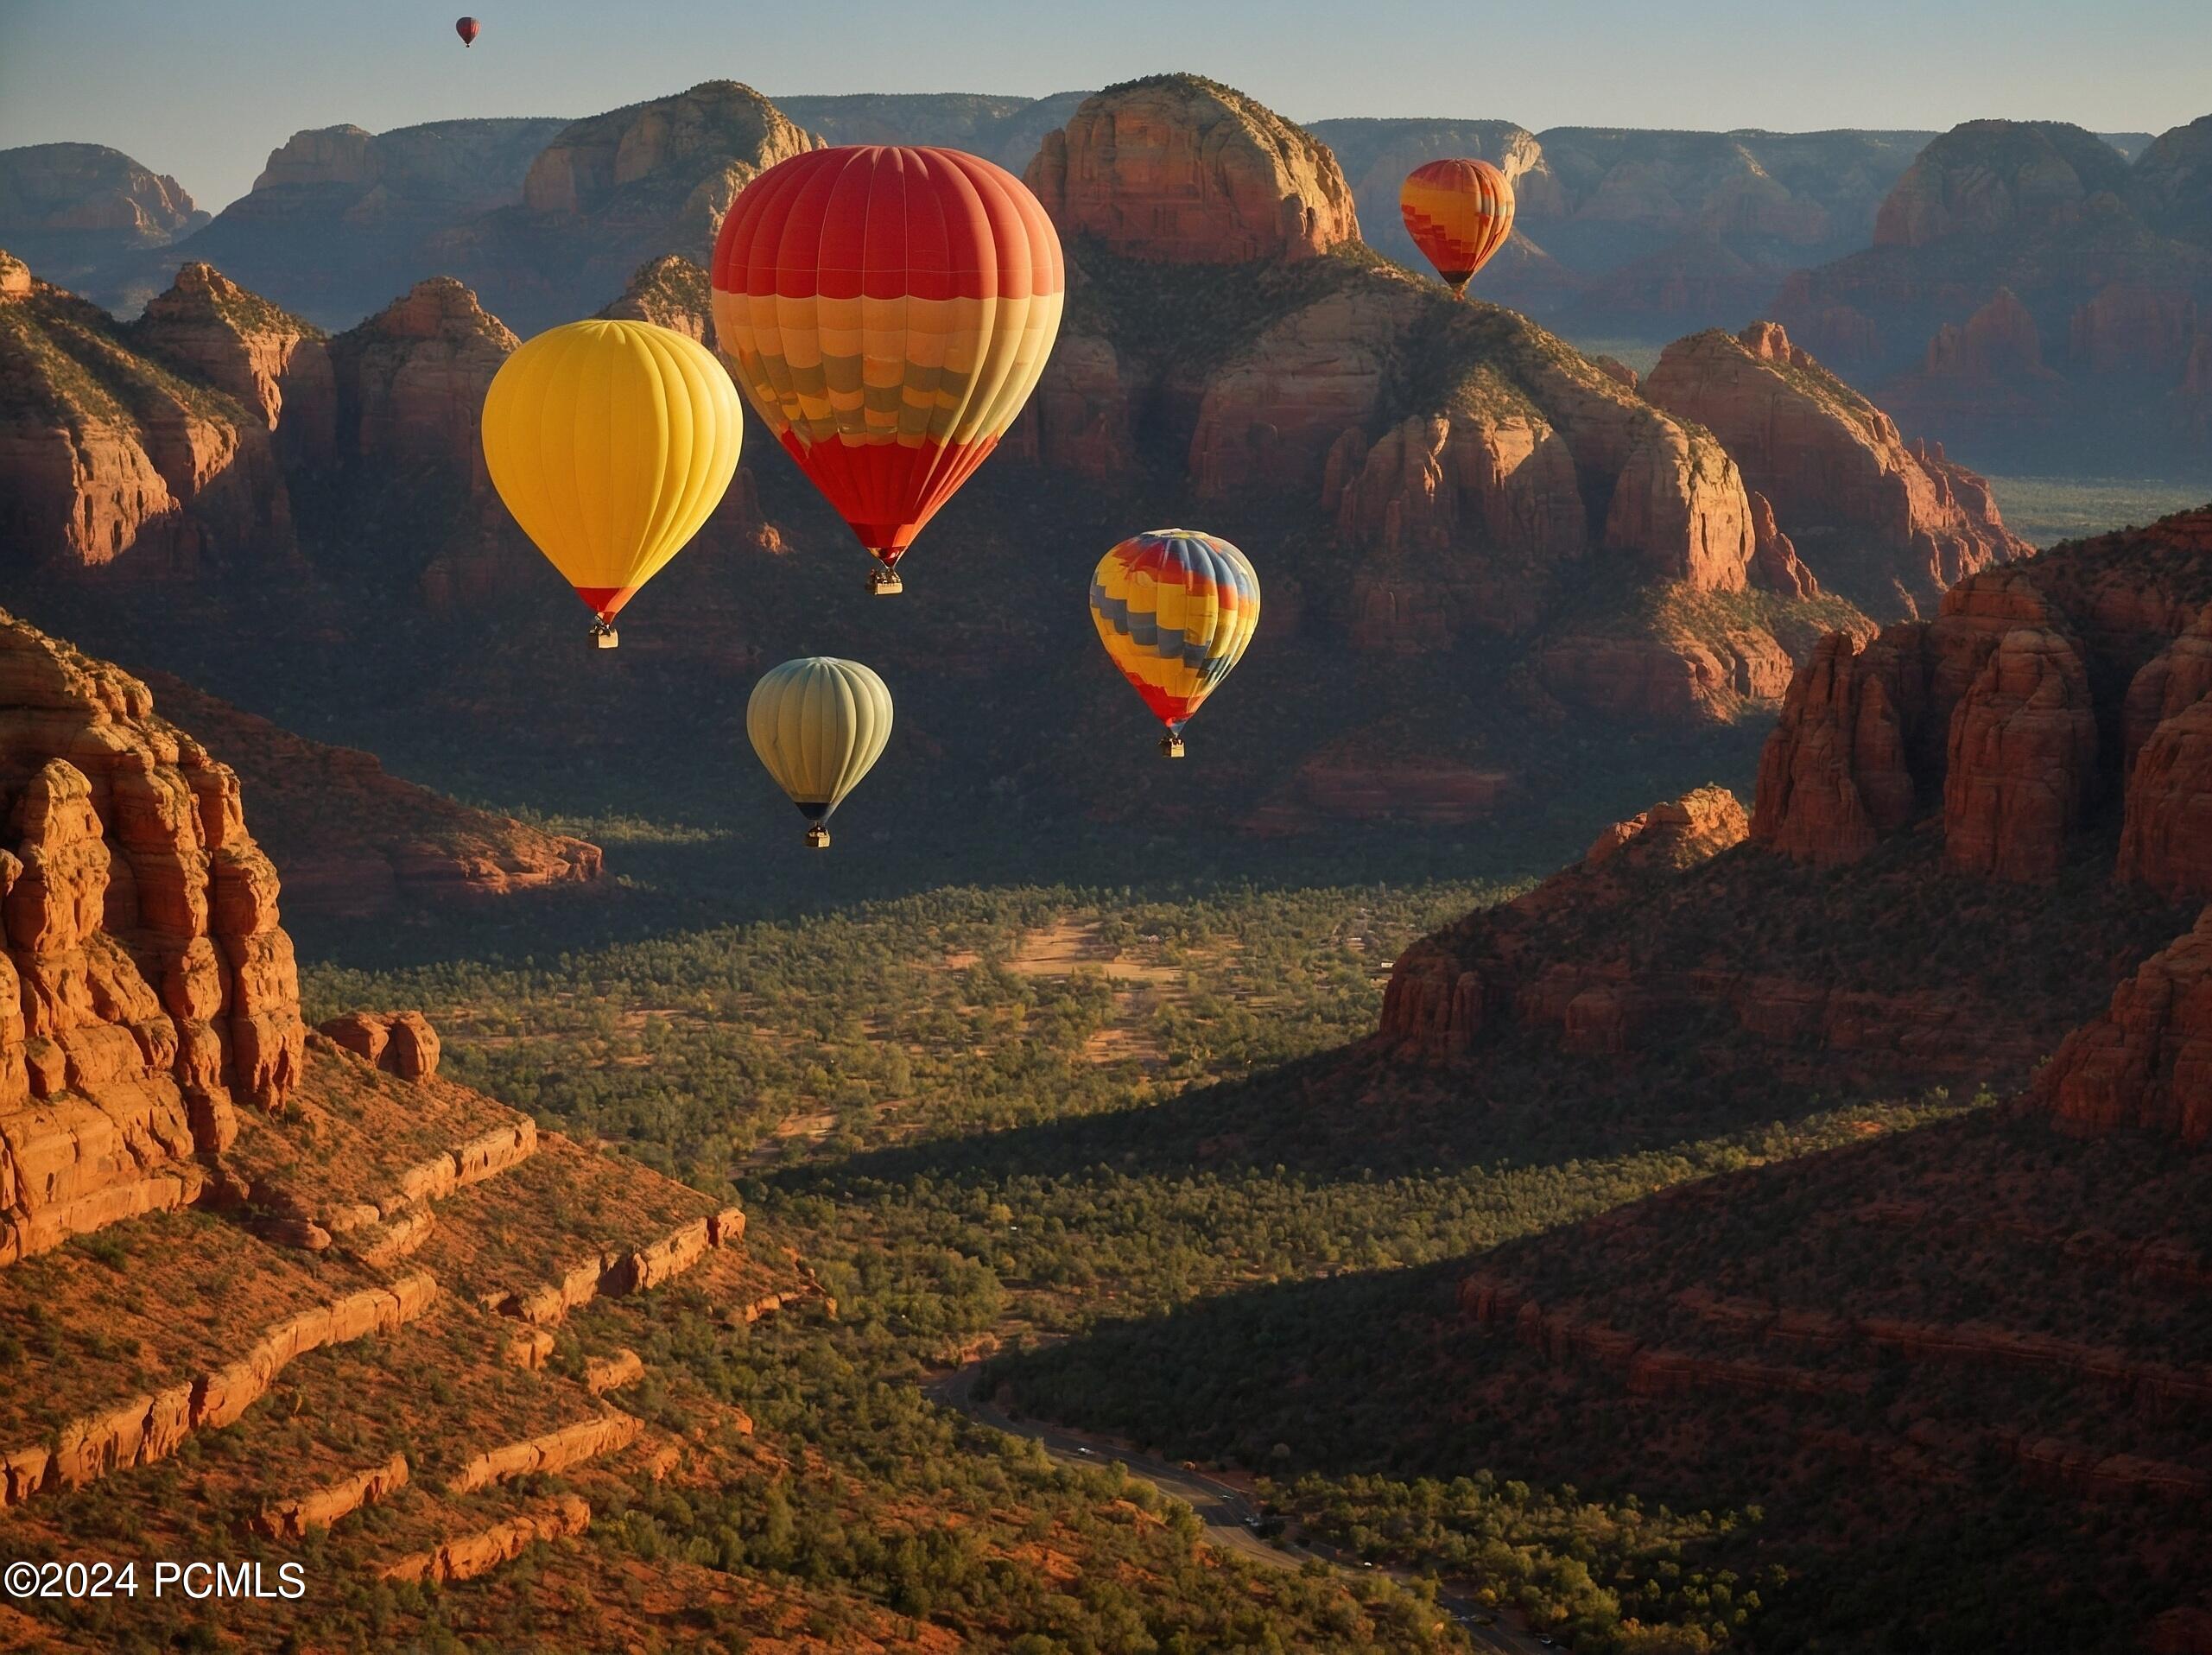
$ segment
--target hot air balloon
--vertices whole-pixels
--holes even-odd
[[[473,42],[480,32],[481,25],[474,16],[462,16],[456,21],[455,30],[466,47],[472,47]]]
[[[809,822],[806,841],[817,849],[829,845],[827,819],[879,758],[889,738],[894,715],[891,694],[881,678],[871,669],[853,661],[812,656],[788,662],[764,675],[749,698],[747,733],[764,765]]]
[[[1160,748],[1169,758],[1184,757],[1182,727],[1239,660],[1258,626],[1260,601],[1258,577],[1245,554],[1225,540],[1195,531],[1172,528],[1135,536],[1112,548],[1098,564],[1090,588],[1091,615],[1108,654],[1168,730]]]
[[[903,589],[897,566],[918,532],[988,455],[1028,400],[1056,337],[1063,304],[1064,267],[1058,238],[1041,204],[1019,180],[992,163],[954,149],[860,145],[817,150],[782,162],[745,187],[722,221],[713,262],[713,304],[719,341],[746,395],[770,430],[881,564],[870,582],[878,594]]]
[[[1512,184],[1499,168],[1480,159],[1448,158],[1426,162],[1409,174],[1401,188],[1401,212],[1409,234],[1455,295],[1462,295],[1469,280],[1509,238],[1515,213]]]
[[[597,617],[592,631],[602,649],[617,644],[613,618],[632,595],[686,544],[720,501],[737,466],[742,433],[742,407],[726,372],[704,346],[668,329],[639,321],[594,320],[555,327],[525,343],[502,366],[487,392],[480,426],[491,480],[516,520]]]

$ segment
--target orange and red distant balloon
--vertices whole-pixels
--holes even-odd
[[[872,577],[877,592],[898,591],[897,564],[922,529],[992,452],[1029,398],[1056,338],[1063,304],[1064,266],[1058,237],[1041,203],[1013,174],[977,156],[941,148],[854,146],[821,149],[783,161],[745,187],[724,219],[713,259],[713,302],[718,340],[748,399],[776,438],[883,567]]]
[[[455,30],[465,47],[471,47],[480,32],[481,25],[474,16],[462,16],[456,21]]]
[[[1477,158],[1446,158],[1427,162],[1409,174],[1401,189],[1401,210],[1405,226],[1413,241],[1455,294],[1462,294],[1468,282],[1510,238],[1515,212],[1512,184],[1497,167]]]

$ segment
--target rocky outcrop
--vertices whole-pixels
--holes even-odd
[[[732,1208],[688,1223],[649,1246],[627,1252],[611,1248],[583,1258],[555,1281],[524,1290],[496,1291],[485,1296],[485,1308],[537,1328],[558,1324],[569,1312],[604,1294],[613,1297],[647,1291],[676,1278],[700,1262],[710,1249],[735,1246],[744,1234],[746,1221],[741,1209]]]
[[[112,1471],[157,1462],[174,1453],[190,1432],[235,1424],[267,1391],[281,1372],[299,1356],[377,1334],[390,1334],[421,1316],[436,1300],[436,1284],[429,1276],[418,1273],[294,1315],[268,1328],[233,1361],[152,1396],[141,1396],[67,1423],[47,1443],[0,1455],[0,1506],[14,1506],[47,1491],[80,1487]]]
[[[2076,645],[2056,631],[2025,629],[2006,633],[1975,679],[1951,721],[1945,774],[1943,816],[1947,866],[2020,881],[2054,878],[2086,809],[2096,776],[2097,728],[2085,666]]]
[[[643,1426],[637,1417],[612,1411],[536,1436],[486,1450],[468,1459],[446,1485],[448,1493],[461,1495],[523,1475],[551,1475],[590,1459],[623,1449],[636,1440]]]
[[[1120,360],[1112,341],[1095,335],[1063,333],[1030,400],[1001,445],[1002,451],[1049,468],[1099,480],[1125,477],[1136,469],[1130,390],[1122,378]]]
[[[2133,1126],[2173,1134],[2191,1145],[2212,1138],[2212,908],[2206,909],[2191,931],[2145,963],[2115,991],[2108,1011],[2070,1036],[2037,1079],[2036,1094],[2065,1126],[2095,1133]]]
[[[329,329],[347,327],[427,273],[457,269],[444,243],[485,215],[519,202],[524,174],[543,145],[566,124],[559,119],[520,117],[440,121],[374,134],[351,124],[300,131],[272,152],[253,187],[190,239],[188,253]]]
[[[606,1356],[590,1357],[586,1360],[584,1376],[585,1389],[595,1396],[626,1387],[643,1377],[644,1368],[642,1360],[635,1350],[624,1347]]]
[[[1619,1048],[1636,1010],[1627,1003],[1626,973],[1597,967],[1585,983],[1543,974],[1542,961],[1524,961],[1519,944],[1509,940],[1470,956],[1447,937],[1431,937],[1413,944],[1394,962],[1377,1031],[1379,1043],[1406,1056],[1451,1059],[1463,1056],[1486,1029],[1522,1020],[1558,1023],[1582,1049]],[[1684,872],[1742,842],[1749,828],[1743,807],[1727,789],[1708,786],[1607,828],[1580,861],[1504,908],[1505,930],[1516,932],[1561,909],[1602,905],[1632,883]]]
[[[603,319],[644,321],[680,333],[714,348],[710,277],[704,267],[679,254],[668,254],[649,262],[632,275],[620,296],[597,314]]]
[[[2069,365],[2091,374],[2144,373],[2171,377],[2190,353],[2198,331],[2198,306],[2196,295],[2185,289],[2119,280],[2105,286],[2070,317],[2069,351]]]
[[[1359,222],[1349,187],[1328,147],[1242,93],[1195,76],[1175,74],[1127,83],[1087,98],[1063,129],[1048,135],[1024,175],[1064,237],[1093,237],[1113,254],[1146,259],[1214,263],[1310,257],[1359,238]]]
[[[383,1580],[415,1583],[440,1583],[476,1578],[522,1555],[532,1544],[579,1535],[589,1529],[591,1507],[579,1497],[563,1494],[532,1512],[443,1543],[430,1551],[409,1554],[387,1565],[379,1572]]]
[[[97,233],[144,245],[162,245],[207,220],[174,178],[155,174],[122,152],[96,144],[60,142],[0,150],[0,239],[23,245],[25,237],[60,232]]]
[[[155,713],[151,694],[139,682],[10,618],[0,616],[0,783],[13,850],[0,859],[7,936],[0,983],[0,1250],[10,1260],[119,1217],[191,1199],[201,1182],[193,1157],[224,1149],[236,1130],[233,1099],[266,1108],[280,1104],[300,1075],[304,1037],[291,942],[278,923],[276,873],[244,828],[236,776]]]
[[[385,1462],[263,1507],[248,1524],[254,1532],[278,1540],[303,1540],[312,1528],[326,1528],[364,1506],[388,1498],[409,1481],[410,1468],[404,1455],[396,1453]]]
[[[722,214],[747,182],[784,159],[822,146],[751,87],[723,79],[701,82],[681,93],[631,105],[570,124],[553,137],[530,163],[519,204],[487,214],[433,240],[432,250],[530,330],[590,313],[608,301],[642,265],[673,252],[704,266]]]
[[[2128,163],[2116,152],[2087,130],[2064,123],[1982,120],[1964,123],[1926,147],[1886,199],[1874,222],[1873,238],[1876,246],[1921,247],[1955,235],[2058,228],[2080,222],[2090,199],[2100,193],[2123,193],[2128,187]]]
[[[1746,485],[1771,501],[1777,523],[1816,574],[1875,610],[1927,603],[1965,576],[2029,549],[2005,529],[1985,480],[1923,445],[1905,444],[1891,418],[1824,369],[1776,323],[1754,323],[1736,336],[1710,331],[1670,345],[1643,385],[1647,398],[1681,418],[1708,428],[1742,470]]]
[[[491,379],[520,342],[504,325],[481,308],[474,293],[449,276],[425,279],[383,311],[329,341],[337,387],[339,444],[347,457],[404,464],[431,463],[482,485],[486,482],[479,435],[480,411]]]
[[[288,904],[296,911],[362,917],[403,906],[460,898],[471,901],[589,885],[604,873],[604,856],[598,846],[469,807],[387,773],[372,753],[310,741],[167,675],[149,679],[164,706],[236,770],[256,801],[256,818],[270,853],[284,869]]]
[[[319,1032],[368,1063],[409,1081],[422,1081],[435,1075],[440,1049],[439,1038],[428,1019],[417,1011],[390,1013],[352,1012],[319,1024]]]
[[[141,352],[130,334],[93,305],[11,267],[0,292],[0,377],[11,389],[0,416],[0,538],[15,549],[19,568],[97,568],[127,561],[131,572],[156,575],[196,573],[206,566],[244,569],[283,562],[294,550],[290,504],[264,417],[204,381],[174,371]]]
[[[320,330],[249,292],[204,262],[181,266],[172,288],[150,301],[133,334],[149,353],[204,381],[262,415],[277,441],[278,453],[287,462],[316,464],[330,459],[335,439],[336,389],[325,337]]]
[[[1935,621],[1894,624],[1863,646],[1841,634],[1823,639],[1791,683],[1780,721],[1763,751],[1751,837],[1799,861],[1828,867],[1859,859],[1881,839],[1900,831],[1945,791],[1956,729],[1955,717],[2005,636],[2016,631],[2046,631],[2063,624],[2026,571],[1998,570],[1976,577],[1947,593]],[[1986,745],[2004,739],[2003,701],[1993,686],[1985,713],[1977,715],[1975,764],[1992,763]],[[1971,788],[1978,803],[2004,818],[2001,763]]]
[[[2133,757],[2126,788],[2123,832],[2117,866],[2119,878],[2137,882],[2176,900],[2212,900],[2212,694],[2203,694],[2157,724]]]

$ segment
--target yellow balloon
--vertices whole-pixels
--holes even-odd
[[[593,320],[554,327],[519,347],[501,368],[488,391],[480,424],[490,479],[518,523],[598,618],[593,629],[604,648],[614,640],[612,618],[631,597],[689,541],[719,503],[738,465],[742,433],[741,402],[726,371],[703,346],[670,330],[639,321]]]
[[[756,686],[748,702],[746,730],[764,765],[811,824],[807,838],[817,849],[829,844],[825,821],[879,758],[889,739],[893,716],[891,694],[874,670],[856,662],[818,656],[787,662],[765,675]]]

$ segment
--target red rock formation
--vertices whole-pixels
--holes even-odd
[[[0,1013],[0,1185],[7,1256],[39,1250],[113,1218],[190,1199],[200,1180],[189,1157],[225,1147],[234,1130],[232,1094],[267,1108],[280,1103],[300,1074],[304,1036],[290,940],[277,924],[276,874],[244,827],[235,776],[157,717],[144,685],[10,618],[0,618],[0,782],[16,851],[0,861],[8,941]]]
[[[192,573],[208,562],[242,568],[288,555],[294,547],[290,505],[263,418],[218,390],[149,359],[103,311],[28,274],[11,262],[0,279],[0,377],[12,390],[0,415],[0,534],[35,567],[106,565],[130,554],[133,568],[158,574]]]
[[[1113,253],[1134,257],[1198,263],[1235,263],[1265,257],[1301,258],[1359,238],[1359,225],[1349,187],[1328,147],[1241,93],[1197,77],[1177,74],[1128,83],[1087,98],[1065,128],[1048,135],[1024,177],[1065,236],[1093,236]]]
[[[705,268],[680,254],[667,254],[647,263],[631,276],[621,295],[597,314],[603,319],[641,320],[673,330],[713,348],[711,280]]]
[[[2169,647],[2144,666],[2131,682],[2122,711],[2121,726],[2125,765],[2132,771],[2138,754],[2156,727],[2212,692],[2212,606],[2209,606]]]
[[[2127,282],[2114,282],[2102,288],[2093,299],[2076,310],[2070,320],[2069,359],[2074,366],[2091,373],[2151,373],[2167,379],[2178,376],[2190,354],[2197,333],[2198,307],[2195,295],[2188,291]]]
[[[1205,384],[1189,453],[1188,475],[1200,497],[1218,498],[1253,488],[1310,488],[1323,470],[1328,451],[1347,428],[1363,426],[1380,407],[1389,359],[1422,309],[1424,295],[1412,283],[1351,283],[1280,318],[1211,375]]]
[[[1965,123],[1927,147],[1885,200],[1875,220],[1875,245],[1919,247],[1955,234],[1985,234],[1998,230],[2059,227],[2079,221],[2093,195],[2126,188],[2126,164],[2118,153],[2082,129],[2058,123],[1985,120]]]
[[[329,343],[338,394],[339,445],[349,457],[440,465],[482,484],[486,481],[479,431],[482,404],[491,380],[520,342],[501,322],[481,309],[474,293],[448,276],[419,282],[408,295]]]
[[[96,144],[60,142],[0,150],[0,237],[23,238],[55,233],[107,235],[127,245],[159,246],[207,220],[174,178],[156,174],[119,151]]]
[[[1802,600],[1819,597],[1821,589],[1816,579],[1798,557],[1792,540],[1780,530],[1771,504],[1764,494],[1751,489],[1747,494],[1755,550],[1749,573],[1751,585]]]
[[[2055,631],[2023,629],[2005,635],[1955,713],[1950,726],[1944,791],[1945,863],[1952,869],[2019,880],[2054,878],[2088,800],[2095,773],[2097,729],[2085,667],[2076,645]]]
[[[372,753],[310,741],[168,675],[156,674],[149,680],[162,703],[243,777],[255,798],[265,841],[285,870],[288,903],[300,910],[355,916],[372,916],[401,904],[497,897],[593,882],[605,871],[599,847],[466,806],[386,772]]]
[[[2037,1079],[2035,1092],[2061,1121],[2079,1130],[2100,1133],[2133,1126],[2174,1134],[2190,1145],[2212,1138],[2212,908],[2207,908],[2191,931],[2148,961],[2115,992],[2108,1011],[2071,1035]]]
[[[1135,467],[1129,388],[1123,381],[1118,352],[1111,341],[1100,336],[1062,332],[1033,396],[1002,444],[1002,452],[1058,470],[1100,480],[1126,477]]]
[[[421,1081],[435,1076],[441,1045],[433,1026],[418,1011],[384,1014],[353,1011],[320,1024],[318,1031],[371,1065],[411,1081]]]
[[[2124,825],[2116,877],[2140,883],[2174,899],[2212,899],[2212,696],[2201,696],[2155,726],[2133,758],[2126,787]]]
[[[1763,754],[1751,837],[1800,861],[1827,866],[1854,861],[1913,819],[1917,803],[1942,791],[1956,711],[2005,634],[2019,628],[2049,628],[2058,621],[2033,582],[2033,569],[1986,572],[1947,593],[1937,620],[1895,624],[1863,648],[1841,635],[1824,640],[1791,684],[1781,719]]]
[[[335,437],[336,387],[322,332],[241,288],[205,262],[181,265],[172,287],[149,301],[133,333],[149,352],[204,380],[263,416],[282,457],[293,462],[320,463],[330,458]]]
[[[1448,646],[1470,631],[1524,631],[1537,621],[1541,576],[1581,560],[1590,539],[1572,456],[1557,432],[1538,416],[1520,415],[1493,421],[1470,415],[1408,418],[1366,448],[1353,428],[1341,434],[1324,468],[1324,508],[1334,492],[1339,541],[1370,550],[1354,574],[1353,640],[1356,647],[1387,652],[1415,652]]]
[[[1868,602],[1926,601],[1970,573],[2021,555],[2028,548],[2004,529],[1983,479],[1918,446],[1907,447],[1891,419],[1791,342],[1780,325],[1756,322],[1733,338],[1714,330],[1670,345],[1645,384],[1645,395],[1661,408],[1711,429],[1743,470],[1746,485],[1772,500],[1776,519],[1815,570]]]
[[[2031,313],[2010,289],[2000,286],[1962,325],[1945,324],[1930,341],[1923,364],[1922,377],[1930,381],[1995,381],[2016,378],[2056,380],[2044,361],[2039,332]]]

